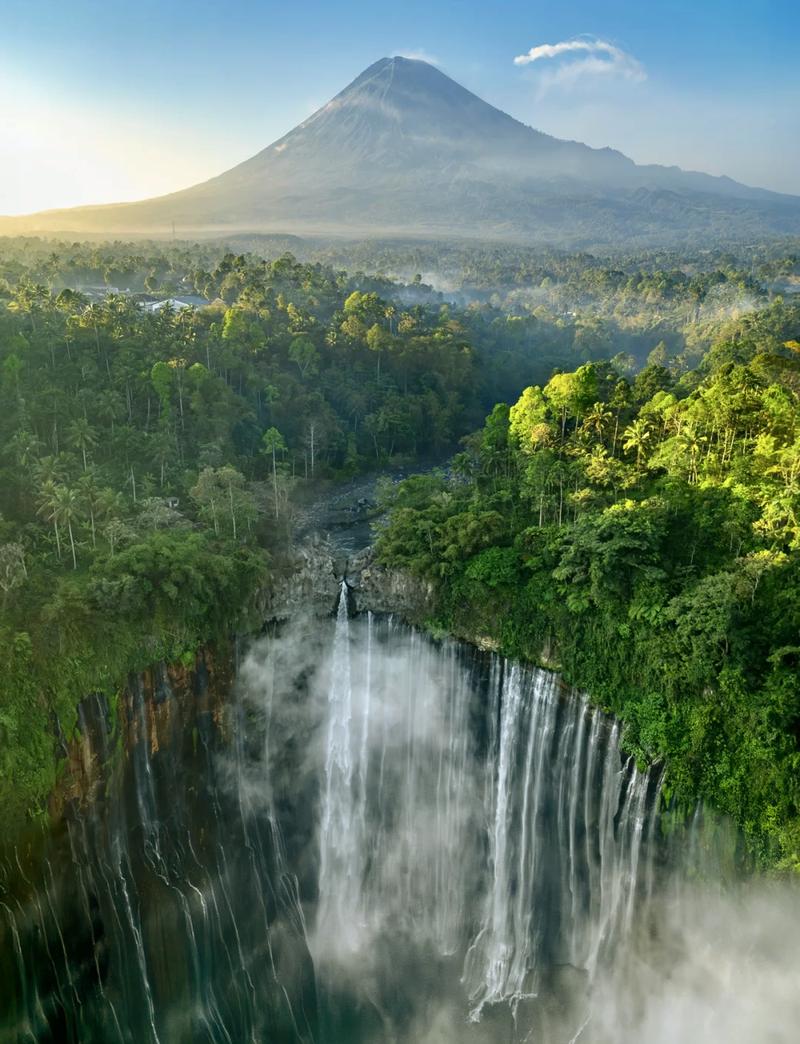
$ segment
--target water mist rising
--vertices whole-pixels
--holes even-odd
[[[548,674],[451,641],[435,642],[388,617],[349,617],[346,586],[331,624],[298,621],[254,645],[240,668],[236,699],[212,709],[198,674],[196,696],[170,710],[171,734],[154,741],[154,705],[134,678],[126,709],[133,743],[117,774],[109,773],[91,805],[68,816],[69,830],[50,844],[38,879],[30,871],[0,897],[0,971],[14,992],[0,1009],[0,1040],[193,1044],[269,1040],[281,1044],[493,1044],[528,1041],[549,1044],[631,1044],[701,1039],[707,1044],[793,1041],[800,960],[794,933],[774,945],[782,926],[796,924],[796,894],[696,890],[659,834],[660,772],[642,772],[620,750],[620,726]],[[112,764],[114,740],[102,700],[93,697],[81,710],[99,765]],[[696,873],[708,856],[700,814],[682,843]]]
[[[325,781],[319,818],[319,895],[312,948],[322,962],[362,955],[388,927],[447,954],[457,951],[463,934],[463,909],[470,867],[468,826],[475,816],[469,721],[470,699],[468,675],[459,664],[456,645],[439,651],[420,636],[385,621],[347,619],[347,590],[342,588],[328,670],[319,678],[327,713],[324,751]]]
[[[336,994],[359,982],[383,1021],[391,1004],[386,991],[384,959],[449,977],[461,1004],[461,1019],[479,1023],[492,1008],[515,1012],[523,1001],[533,1002],[557,966],[569,965],[590,982],[628,933],[652,886],[659,776],[643,773],[620,754],[618,726],[561,685],[555,675],[483,656],[456,642],[435,643],[391,620],[348,619],[347,594],[343,586],[329,660],[314,682],[319,748],[312,756],[322,768],[318,820],[318,895],[310,942],[324,990]]]

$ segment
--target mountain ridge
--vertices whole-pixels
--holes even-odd
[[[627,237],[633,242],[665,243],[696,237],[745,237],[800,233],[800,198],[743,185],[729,178],[655,165],[639,165],[617,150],[551,137],[494,107],[427,62],[397,56],[378,60],[303,122],[247,160],[197,185],[148,200],[52,210],[14,218],[0,218],[0,233],[27,232],[137,234],[219,234],[249,232],[347,236],[426,235],[582,245]]]

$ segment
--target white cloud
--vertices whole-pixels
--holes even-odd
[[[401,50],[394,52],[396,56],[414,60],[423,61],[437,66],[441,65],[440,59],[436,56],[427,52],[423,49],[414,49],[410,50]]]
[[[644,68],[636,58],[614,44],[598,38],[579,37],[553,44],[542,44],[534,46],[527,53],[514,57],[514,64],[523,66],[546,60],[556,60],[556,66],[542,74],[540,82],[542,88],[570,85],[584,78],[594,76],[615,77],[641,83],[647,77]]]

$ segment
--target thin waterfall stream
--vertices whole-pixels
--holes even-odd
[[[105,701],[95,696],[82,707],[82,727],[93,742],[97,764],[111,766],[90,801],[68,808],[63,831],[48,842],[39,878],[31,865],[3,865],[0,1041],[241,1042],[544,1042],[633,1042],[647,1013],[629,984],[668,936],[662,913],[686,892],[660,822],[662,772],[638,766],[621,751],[620,725],[549,673],[452,640],[435,641],[390,616],[351,615],[344,581],[333,620],[292,623],[253,644],[239,670],[234,694],[219,705],[204,704],[201,675],[189,706],[175,703],[169,741],[154,742],[152,699],[134,679],[128,711],[134,740],[128,754],[114,763],[112,729]]]

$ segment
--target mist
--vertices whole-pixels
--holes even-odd
[[[800,1016],[800,942],[793,928],[800,908],[800,891],[790,882],[749,880],[722,886],[709,883],[687,886],[676,869],[674,879],[664,888],[647,934],[622,955],[616,968],[600,981],[593,994],[588,1024],[576,1040],[604,1044],[614,1042],[625,1044],[646,1040],[659,1044],[696,1040],[714,1044],[751,1044],[756,1041],[783,1044],[796,1040]]]
[[[638,772],[619,750],[617,727],[546,672],[528,671],[450,641],[440,644],[393,621],[371,617],[349,620],[342,601],[332,636],[313,621],[294,623],[252,647],[240,670],[241,697],[264,742],[247,775],[247,798],[280,818],[288,861],[295,868],[327,1040],[348,1028],[352,1041],[455,1042],[535,1041],[593,1044],[703,1040],[710,1043],[794,1040],[799,1016],[800,945],[790,930],[800,901],[797,889],[779,881],[739,880],[725,852],[735,843],[731,829],[709,817],[696,818],[668,840],[658,829],[660,778]],[[311,824],[285,813],[303,806]]]

